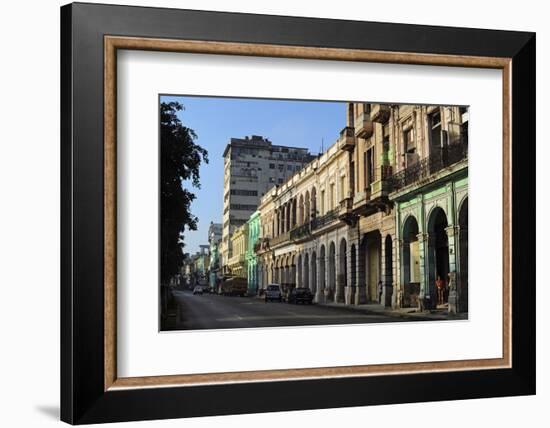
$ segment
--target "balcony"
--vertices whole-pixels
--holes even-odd
[[[466,141],[459,141],[437,150],[432,149],[432,153],[427,157],[404,169],[393,175],[389,178],[390,188],[393,193],[409,185],[425,181],[438,172],[446,168],[468,158],[468,147]]]
[[[371,104],[371,110],[370,117],[373,122],[381,123],[385,123],[389,120],[390,114],[390,106],[386,104]]]
[[[381,197],[387,196],[387,195],[391,189],[390,182],[393,170],[391,165],[382,165],[377,168],[375,174],[374,181],[370,185],[370,199],[377,199]]]
[[[374,127],[373,126],[373,122],[371,121],[370,114],[363,112],[355,119],[355,136],[361,138],[368,138],[372,136]]]
[[[355,147],[355,132],[354,128],[350,127],[346,127],[341,130],[338,142],[338,146],[340,150],[353,151]]]
[[[327,212],[325,215],[314,218],[311,222],[311,230],[313,231],[324,227],[339,219],[338,218],[339,212],[339,208],[337,208]]]
[[[281,234],[280,234],[270,240],[270,246],[273,247],[274,247],[279,244],[290,240],[290,232],[286,232]]]
[[[353,225],[355,223],[356,217],[353,212],[353,199],[350,195],[340,201],[339,214],[338,216],[340,220],[349,225]]]
[[[301,240],[301,239],[309,237],[311,234],[311,222],[309,222],[296,227],[290,231],[290,239],[293,241]]]
[[[267,251],[269,251],[270,247],[270,240],[267,236],[263,238],[259,238],[254,245],[254,252],[257,253],[261,253]]]

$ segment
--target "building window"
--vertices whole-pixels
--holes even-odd
[[[230,207],[231,210],[237,210],[250,211],[254,211],[258,208],[257,207],[256,205],[244,204],[231,204]]]
[[[370,114],[371,109],[371,105],[367,103],[363,103],[363,110],[366,115],[369,114]]]
[[[416,149],[414,139],[414,134],[412,128],[411,128],[404,131],[404,135],[405,151],[408,154],[412,154],[416,152]]]
[[[325,190],[323,190],[321,191],[320,200],[320,211],[321,215],[324,215],[325,213]]]
[[[246,196],[256,196],[258,195],[258,191],[254,190],[234,189],[233,189],[230,191],[231,195]]]
[[[278,180],[278,184],[282,184],[284,180],[282,179],[284,178],[279,178]]]
[[[275,169],[275,164],[271,163],[269,165],[270,170],[271,169]]]
[[[372,147],[366,151],[364,155],[365,156],[364,160],[365,164],[365,179],[366,187],[369,187],[370,185],[374,180],[374,162],[373,149]]]
[[[441,119],[441,113],[439,109],[429,116],[430,133],[431,147],[437,148],[442,146],[442,140],[441,136],[442,132]]]

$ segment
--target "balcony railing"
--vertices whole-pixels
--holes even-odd
[[[347,196],[349,197],[346,197],[340,201],[339,208],[340,214],[344,213],[351,210],[353,207],[353,199],[351,196]]]
[[[311,222],[311,230],[315,230],[323,227],[336,220],[338,220],[339,208],[337,208],[327,212],[325,215],[314,218]]]
[[[308,222],[296,227],[290,231],[290,239],[293,240],[298,240],[308,236],[311,234],[311,222]]]
[[[421,180],[426,179],[437,172],[462,160],[467,159],[468,155],[468,149],[467,142],[460,142],[451,144],[443,148],[434,151],[427,157],[422,159],[414,164],[395,174],[389,179],[392,192],[395,191]]]
[[[290,233],[288,232],[284,232],[286,233],[282,233],[275,237],[270,240],[270,246],[272,247],[282,242],[287,241],[288,241],[290,237]]]

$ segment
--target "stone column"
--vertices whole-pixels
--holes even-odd
[[[355,302],[354,300],[355,305],[365,304],[367,300],[366,287],[366,249],[364,252],[361,248],[361,240],[360,236],[357,242],[356,261],[356,278],[357,282],[356,287]]]
[[[394,288],[392,296],[392,309],[398,309],[404,307],[404,280],[403,257],[403,246],[404,244],[402,239],[396,239],[394,246],[395,249],[393,262],[394,266]]]
[[[339,303],[344,301],[343,290],[343,276],[341,271],[340,273],[341,267],[341,262],[340,257],[341,255],[338,251],[335,255],[335,279],[334,302]]]
[[[330,256],[330,249],[328,252],[329,256],[325,255],[325,277],[324,298],[327,303],[333,296],[331,296],[332,291],[330,287],[331,286],[330,281],[330,271],[331,273],[330,261],[331,257]]]
[[[355,292],[354,288],[355,284],[352,283],[352,279],[353,275],[352,270],[352,256],[351,245],[347,245],[347,252],[348,256],[346,259],[346,265],[347,277],[348,281],[344,291],[344,300],[346,305],[352,305],[354,302]],[[356,253],[357,255],[357,250]]]
[[[324,294],[324,290],[323,281],[326,280],[326,262],[325,265],[325,271],[321,273],[321,264],[325,260],[319,255],[316,259],[316,269],[317,273],[316,277],[317,285],[316,283],[315,303],[325,303]]]
[[[434,248],[435,244],[429,240],[435,240],[435,237],[420,232],[417,236],[419,244],[420,289],[419,302],[419,309],[424,310],[434,308],[436,300],[435,290],[432,289],[435,285],[430,284],[429,267],[429,254],[430,248]]]
[[[300,287],[301,282],[302,278],[300,278],[301,271],[300,264],[301,264],[300,253],[298,253],[297,255],[296,253],[295,259],[297,263],[295,271],[295,285],[296,287]]]
[[[295,226],[295,222],[294,203],[294,199],[291,199],[290,204],[290,229],[291,229]]]
[[[455,313],[459,312],[459,306],[460,294],[457,282],[456,268],[458,263],[456,252],[459,247],[459,226],[450,226],[445,229],[448,237],[449,263],[449,277],[444,279],[447,281],[449,295],[448,296],[448,309],[449,313]]]

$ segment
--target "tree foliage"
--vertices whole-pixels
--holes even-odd
[[[208,164],[208,151],[195,143],[197,136],[193,130],[184,126],[176,113],[183,110],[183,105],[177,102],[162,102],[160,108],[160,174],[161,262],[161,282],[165,283],[178,272],[183,260],[183,235],[185,228],[196,231],[198,218],[191,213],[190,206],[196,195],[183,187],[183,182],[189,180],[194,187],[200,188],[200,179],[199,168],[202,161]]]

